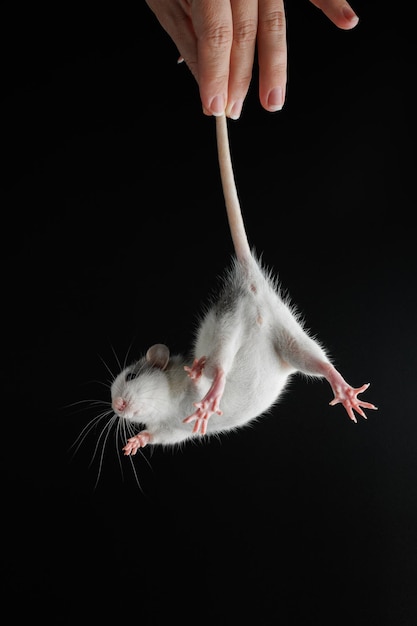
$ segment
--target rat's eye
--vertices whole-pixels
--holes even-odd
[[[125,375],[125,382],[128,382],[133,380],[139,377],[142,370],[142,366],[140,362],[131,365],[128,369]]]

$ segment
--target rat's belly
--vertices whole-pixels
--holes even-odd
[[[223,412],[221,416],[213,415],[210,420],[209,429],[213,431],[217,430],[235,428],[248,422],[266,412],[276,403],[287,382],[292,370],[282,364],[275,354],[266,350],[263,354],[258,352],[258,359],[253,353],[248,361],[240,359],[238,365],[231,370],[227,377],[224,393],[220,403],[220,408]]]

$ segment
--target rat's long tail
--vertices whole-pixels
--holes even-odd
[[[238,260],[242,262],[248,261],[251,256],[251,252],[248,240],[236,187],[232,163],[228,136],[227,119],[225,115],[216,116],[216,123],[217,145],[220,171],[229,225],[236,255]]]

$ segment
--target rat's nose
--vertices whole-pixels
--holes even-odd
[[[121,397],[117,397],[113,399],[112,405],[114,409],[115,410],[120,412],[124,410],[125,409],[127,405],[127,401],[125,400]]]

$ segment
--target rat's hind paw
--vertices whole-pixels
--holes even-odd
[[[355,411],[364,418],[368,419],[361,407],[369,409],[377,410],[377,407],[371,403],[362,401],[357,398],[357,394],[364,392],[370,385],[370,383],[365,384],[359,388],[354,388],[347,384],[342,386],[338,385],[335,393],[335,397],[329,404],[333,406],[339,403],[343,404],[351,420],[356,423],[357,421],[353,411]]]
[[[194,403],[197,409],[194,413],[183,420],[183,423],[188,423],[195,422],[193,433],[197,433],[200,432],[203,436],[207,431],[208,420],[212,414],[222,415],[222,412],[219,408],[220,401],[222,397],[225,385],[225,375],[222,369],[217,369],[216,375],[212,384],[206,395],[200,402]],[[205,357],[202,357],[205,361]]]
[[[183,420],[183,423],[188,423],[195,422],[193,429],[193,434],[200,432],[201,435],[205,435],[207,431],[208,420],[214,412],[215,413],[222,416],[222,411],[218,409],[214,409],[213,403],[211,403],[208,401],[202,401],[194,404],[198,408],[194,413]]]
[[[187,373],[190,378],[195,381],[200,378],[204,369],[207,360],[208,359],[204,356],[199,359],[195,359],[191,368],[187,366],[184,366],[184,369]]]
[[[149,432],[145,431],[142,431],[133,437],[128,439],[127,444],[123,448],[125,456],[131,455],[135,455],[138,449],[146,446],[151,440],[151,436]]]

